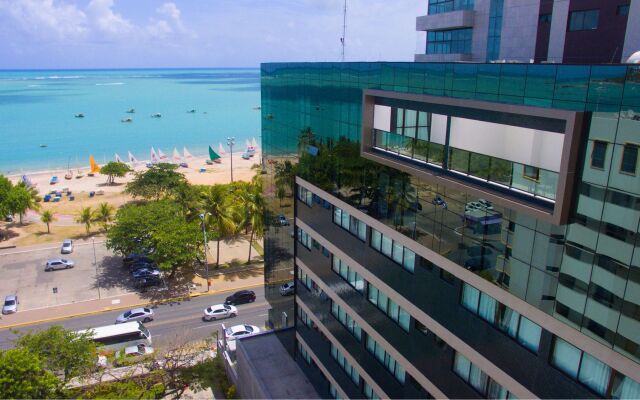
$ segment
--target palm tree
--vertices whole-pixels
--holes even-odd
[[[94,222],[93,210],[89,207],[84,207],[82,208],[81,208],[80,212],[76,220],[77,223],[84,224],[86,229],[86,233],[88,234],[90,233],[90,229],[92,222]]]
[[[51,223],[56,220],[54,216],[49,210],[45,210],[41,215],[41,221],[47,225],[47,233],[50,234],[50,223]]]
[[[245,225],[248,229],[249,225],[251,230],[249,245],[248,264],[251,260],[252,245],[254,237],[262,237],[264,230],[264,219],[265,203],[262,194],[262,186],[260,181],[242,188],[245,189],[239,193],[239,203],[245,216]]]
[[[37,211],[41,208],[38,199],[37,193],[34,189],[26,187],[25,183],[20,183],[11,188],[7,196],[7,202],[9,210],[12,214],[18,214],[21,226],[23,223],[23,217],[27,210],[32,210]]]
[[[113,221],[113,217],[114,207],[106,202],[104,202],[99,204],[98,208],[95,211],[93,220],[100,223],[105,231],[107,231],[109,222]]]
[[[236,232],[237,226],[233,218],[233,209],[230,205],[229,185],[217,185],[204,187],[201,196],[201,208],[204,212],[206,216],[205,223],[208,230],[213,230],[217,243],[217,250],[216,267],[219,267],[220,245],[220,240]]]

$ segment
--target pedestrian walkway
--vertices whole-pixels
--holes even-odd
[[[137,293],[128,293],[122,295],[78,302],[22,311],[15,314],[3,315],[0,321],[0,329],[15,327],[91,314],[112,310],[130,308],[151,304],[149,300]],[[247,269],[226,274],[216,274],[210,277],[211,285],[208,293],[206,290],[206,281],[202,290],[197,289],[190,294],[191,297],[205,295],[210,295],[247,288],[258,287],[264,285],[263,268],[248,268]],[[171,301],[171,298],[165,298],[155,302]]]

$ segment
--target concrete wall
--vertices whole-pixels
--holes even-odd
[[[456,11],[432,15],[421,16],[416,18],[416,30],[419,31],[435,30],[450,29],[466,27],[473,27],[474,15],[473,10],[459,10],[461,11]]]
[[[500,59],[515,60],[523,62],[527,62],[535,57],[535,49],[538,24],[538,16],[540,5],[540,0],[505,0],[503,13],[500,52]]]
[[[486,60],[487,50],[487,44],[489,23],[489,19],[491,0],[476,0],[474,7],[475,16],[474,17],[474,25],[472,41],[472,61],[483,62]]]
[[[570,0],[555,0],[553,6],[552,19],[548,55],[547,59],[548,61],[561,63],[563,59],[565,39],[568,19]]]

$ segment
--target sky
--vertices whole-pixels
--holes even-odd
[[[340,61],[343,0],[31,0],[0,0],[0,69],[144,68],[149,67],[258,67],[261,62],[304,61]],[[416,48],[415,17],[426,14],[426,0],[347,0],[347,26],[345,61],[412,61]]]

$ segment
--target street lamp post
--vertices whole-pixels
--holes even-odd
[[[94,259],[94,263],[96,276],[96,280],[98,289],[99,299],[101,298],[100,289],[100,285],[99,278],[97,261],[95,245],[95,239],[93,236],[92,238],[93,251]]]
[[[208,293],[210,289],[209,280],[209,272],[207,256],[208,252],[207,251],[207,242],[208,244],[207,238],[205,220],[205,215],[203,212],[202,214],[198,214],[202,222],[202,226],[204,242],[204,258],[205,272],[207,284],[207,291]],[[211,215],[210,213],[206,213],[207,215]]]
[[[230,148],[230,166],[231,172],[230,170],[231,178],[231,182],[233,182],[233,159],[232,155],[233,151],[233,147],[235,143],[235,138],[233,137],[228,137],[227,139],[227,143]]]

